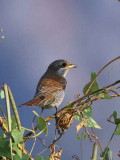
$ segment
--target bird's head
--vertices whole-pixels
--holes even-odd
[[[47,72],[59,75],[60,76],[65,77],[68,71],[73,68],[76,68],[77,66],[68,61],[61,59],[62,60],[57,60],[51,63],[48,68],[47,71]]]

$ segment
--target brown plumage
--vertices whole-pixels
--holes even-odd
[[[61,103],[64,97],[64,91],[66,87],[67,82],[65,78],[65,76],[67,73],[71,68],[75,68],[76,66],[65,60],[57,60],[50,64],[50,65],[45,73],[41,78],[39,81],[37,86],[35,95],[33,99],[19,106],[25,105],[28,106],[37,106],[42,107],[42,111],[44,109],[49,109],[54,107],[58,107]]]

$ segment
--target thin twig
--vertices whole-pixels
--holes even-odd
[[[31,156],[32,153],[36,143],[37,138],[34,138],[34,140],[31,150],[29,154]]]
[[[52,144],[51,144],[42,151],[39,153],[33,156],[34,157],[35,157],[42,154],[53,145],[59,140],[60,140],[63,134],[62,134],[55,140],[53,140]]]
[[[7,118],[6,115],[5,115],[3,110],[1,106],[0,105],[0,110],[2,114],[2,115],[7,122]]]
[[[96,76],[92,81],[89,86],[85,94],[89,94],[88,93],[91,87],[95,81],[96,79],[101,73],[105,68],[115,61],[119,59],[120,59],[120,56],[117,57],[109,62],[98,72]]]
[[[93,128],[91,128],[94,136],[96,140],[99,145],[102,152],[104,151],[104,150],[101,143],[100,142],[100,141],[96,135],[96,134]]]
[[[112,140],[114,136],[115,131],[116,131],[118,126],[116,124],[116,126],[110,139],[106,147],[107,148],[109,147]],[[106,155],[107,153],[107,150],[106,151],[103,158],[103,160]]]
[[[49,147],[47,147],[39,153],[35,155],[32,156],[35,157],[42,154],[46,151],[47,151]]]
[[[107,120],[109,122],[114,124],[116,123],[111,120],[111,119],[113,116],[114,115],[110,115]]]
[[[83,96],[82,97],[75,100],[69,103],[69,104],[74,105],[79,102],[80,102],[86,98],[91,95],[95,95],[93,94],[98,93],[107,89],[116,85],[120,83],[120,80],[117,81],[107,86],[103,87],[100,89],[89,94],[87,94]]]
[[[87,128],[87,127],[84,126],[85,130],[86,133],[91,142],[95,142],[92,138],[92,137],[89,132]]]

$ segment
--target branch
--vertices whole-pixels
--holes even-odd
[[[102,91],[107,90],[107,89],[112,87],[120,83],[120,80],[117,81],[111,84],[100,89],[96,91],[91,93],[92,94],[86,94],[82,97],[75,100],[69,103],[72,105],[78,104],[77,103],[82,101],[83,100],[87,97],[96,93],[98,93]]]
[[[97,100],[99,100],[104,99],[104,95],[112,93],[115,93],[112,95],[108,95],[112,98],[116,97],[120,97],[120,94],[116,93],[118,92],[114,90],[118,90],[120,88],[118,87],[115,88],[116,85],[120,84],[120,80],[119,80],[115,82],[98,90],[90,94],[87,94],[82,97],[75,100],[69,103],[63,108],[58,111],[57,116],[57,117],[61,117],[59,116],[64,115],[71,112],[72,115],[73,113],[73,117],[75,113],[79,110],[79,112],[81,112],[85,109],[93,102]],[[56,115],[54,113],[53,115],[46,118],[45,120],[46,122],[54,118],[55,118]],[[34,132],[29,132],[23,137],[26,138],[26,136],[29,140],[29,135],[30,137],[33,133]],[[96,95],[96,93],[100,93],[98,94],[102,93],[102,96],[98,95]],[[37,126],[34,129],[35,132],[38,129]],[[72,106],[70,107],[65,107],[67,106]],[[112,89],[110,88],[115,87]]]

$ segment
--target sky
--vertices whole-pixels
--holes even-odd
[[[18,105],[31,99],[34,95],[37,83],[40,78],[46,70],[49,64],[55,60],[60,59],[65,59],[70,61],[78,66],[78,68],[70,71],[66,77],[68,82],[66,90],[66,94],[63,103],[58,107],[60,108],[64,107],[66,103],[74,100],[76,95],[79,94],[82,96],[82,90],[86,83],[88,83],[90,78],[90,73],[93,71],[97,72],[107,63],[114,58],[120,55],[120,3],[116,0],[20,0],[22,1],[15,0],[8,1],[0,0],[0,29],[4,29],[4,32],[0,33],[0,36],[5,35],[4,39],[0,40],[0,85],[4,82],[8,84],[11,89],[17,104]],[[112,114],[114,110],[120,112],[120,101],[119,98],[111,100],[104,100],[93,104],[93,110],[94,118],[103,129],[95,131],[102,142],[103,146],[105,147],[112,134],[115,126],[107,122],[107,118]],[[64,148],[64,151],[62,155],[62,159],[72,159],[72,155],[75,154],[80,157],[80,141],[75,140],[75,127],[76,123],[74,123],[71,128],[67,131],[58,145]],[[120,79],[120,74],[118,74],[120,69],[120,64],[117,63],[107,68],[99,77],[98,81],[101,87],[108,85]],[[23,108],[18,108],[23,126],[31,127],[33,115],[32,111],[35,110],[39,113],[40,109],[36,107],[21,107]],[[113,152],[114,159],[118,160],[117,154],[120,149],[120,137],[115,136],[110,147]],[[92,143],[85,141],[82,148],[84,160],[90,159],[92,148]],[[46,117],[54,113],[54,109],[52,110],[46,110],[43,117]],[[40,144],[37,144],[34,154],[40,152]],[[50,127],[54,127],[53,120]],[[52,134],[52,129],[49,130]],[[27,147],[30,148],[30,143]],[[48,136],[48,143],[50,140]]]

